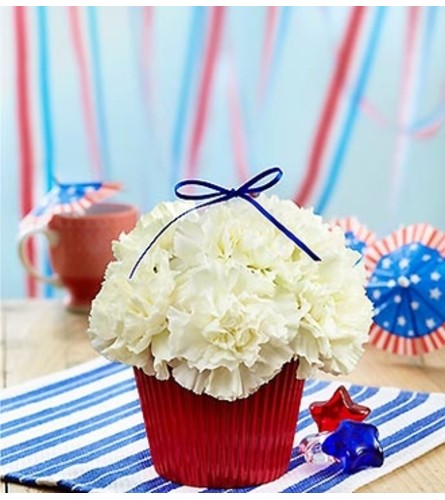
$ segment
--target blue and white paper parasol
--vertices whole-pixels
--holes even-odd
[[[345,218],[335,219],[330,222],[331,227],[339,226],[345,234],[346,245],[347,247],[357,251],[363,255],[367,247],[375,242],[376,238],[375,234],[359,222],[357,218],[353,217],[349,217]]]
[[[375,313],[370,333],[370,341],[377,347],[400,355],[417,355],[427,353],[439,348],[445,344],[445,234],[427,224],[419,224],[400,229],[382,240],[377,242],[367,250],[365,260],[370,275],[367,292],[375,307]]]
[[[62,213],[70,213],[78,215],[83,215],[88,208],[102,200],[119,192],[121,188],[120,183],[108,182],[68,183],[58,183],[47,193],[39,204],[28,214],[24,217],[20,223],[20,230],[25,231],[32,227],[38,227],[46,225],[54,215]]]

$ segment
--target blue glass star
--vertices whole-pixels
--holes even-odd
[[[336,431],[326,438],[322,445],[323,452],[336,458],[343,464],[343,470],[347,473],[352,474],[362,469],[370,467],[379,467],[383,464],[384,458],[383,450],[378,438],[378,430],[374,425],[344,420],[340,425]]]

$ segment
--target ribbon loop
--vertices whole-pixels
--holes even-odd
[[[258,194],[265,191],[269,189],[279,182],[283,174],[282,170],[278,167],[272,167],[268,169],[261,172],[245,182],[238,190],[244,194]],[[271,179],[261,184],[258,183],[266,179],[272,175],[274,176]]]
[[[256,175],[237,188],[232,188],[228,189],[210,182],[196,179],[188,179],[177,183],[174,190],[176,195],[179,199],[186,200],[204,201],[205,202],[190,208],[173,219],[159,231],[138,258],[129,275],[129,279],[131,279],[143,258],[161,236],[176,222],[193,211],[235,198],[241,198],[248,202],[256,209],[288,238],[293,242],[314,261],[321,261],[320,257],[316,254],[303,242],[252,197],[269,189],[280,181],[283,171],[278,167],[271,167]],[[190,186],[198,186],[206,189],[206,192],[195,194],[182,192],[182,188]]]
[[[196,179],[191,179],[178,182],[175,186],[174,190],[175,194],[179,199],[188,200],[207,200],[224,195],[229,195],[231,191],[223,187],[213,183]],[[181,188],[188,187],[189,186],[199,186],[207,189],[209,191],[196,194],[192,193],[182,192]]]

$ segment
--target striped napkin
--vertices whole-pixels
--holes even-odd
[[[122,365],[111,363],[101,358],[66,371],[40,379],[19,387],[1,391],[1,419],[0,424],[1,476],[7,480],[32,485],[52,486],[76,492],[178,492],[216,491],[182,486],[159,477],[154,469],[148,448],[131,368]],[[445,394],[416,393],[394,388],[379,388],[350,385],[348,389],[354,401],[370,406],[372,412],[367,421],[378,426],[386,460],[381,468],[368,469],[353,475],[345,475],[338,463],[323,467],[306,463],[298,453],[298,444],[305,435],[316,432],[316,427],[307,409],[310,402],[329,399],[339,383],[311,379],[306,383],[294,446],[288,472],[276,481],[261,486],[235,490],[241,492],[349,492],[386,474],[441,444],[445,441]]]

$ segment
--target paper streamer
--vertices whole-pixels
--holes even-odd
[[[52,108],[51,102],[50,73],[50,65],[48,39],[47,14],[47,7],[37,7],[38,47],[39,65],[39,76],[38,74],[40,102],[41,107],[42,133],[44,149],[44,154],[45,186],[48,191],[54,184],[54,150]]]
[[[142,20],[140,44],[140,62],[143,91],[143,95],[147,112],[151,120],[153,117],[153,111],[154,107],[153,98],[153,88],[152,71],[153,57],[152,53],[153,45],[153,31],[154,7],[144,6],[142,9]]]
[[[413,139],[422,140],[434,136],[441,128],[445,123],[445,96],[441,96],[440,101],[441,101],[436,109],[424,118],[418,119],[413,123],[403,127],[398,125],[388,118],[372,103],[367,99],[362,99],[361,108],[367,116],[371,118],[380,125],[389,129],[395,133],[408,136]]]
[[[264,106],[270,94],[280,63],[288,32],[292,11],[292,7],[288,6],[282,6],[278,7],[268,7],[268,9],[278,9],[277,14],[275,10],[268,10],[268,16],[266,20],[265,34],[263,44],[259,85],[257,91],[257,100],[260,106]]]
[[[327,92],[311,149],[307,168],[301,186],[294,198],[295,202],[300,205],[305,205],[308,201],[314,189],[318,179],[324,154],[329,141],[329,134],[334,122],[340,96],[348,74],[364,17],[366,12],[366,7],[352,7],[350,11],[344,36],[341,44],[337,62]]]
[[[269,77],[269,91],[266,91],[266,99],[268,93],[273,85],[273,82],[278,71],[278,69],[282,56],[284,48],[288,33],[293,10],[291,6],[281,6],[280,11],[279,20],[275,45],[272,60],[271,69]]]
[[[419,81],[417,87],[416,101],[420,103],[420,99],[424,92],[427,83],[431,56],[432,43],[435,31],[438,7],[436,6],[425,7],[425,22],[422,39],[421,40],[419,69],[418,77]]]
[[[377,7],[374,16],[369,37],[361,65],[359,70],[356,84],[352,92],[351,98],[348,104],[348,108],[345,121],[328,171],[327,178],[315,210],[318,213],[323,213],[332,196],[343,166],[348,147],[359,112],[361,99],[364,93],[375,58],[377,48],[386,12],[387,7]]]
[[[422,140],[427,139],[435,135],[445,123],[445,89],[440,94],[438,103],[430,113],[405,127],[400,127],[397,122],[389,118],[367,97],[363,96],[360,104],[361,110],[367,117],[375,121],[381,126],[398,133],[408,135],[412,138],[418,140]],[[427,23],[426,34],[429,42],[424,41],[424,52],[427,60],[431,54],[430,50],[436,25],[437,11],[437,7],[428,7]],[[325,7],[320,8],[326,23],[325,31],[328,35],[328,42],[330,47],[332,47],[332,57],[335,58],[337,53],[331,18],[329,8]],[[352,92],[350,86],[346,83],[345,88],[349,98],[351,98]],[[420,74],[427,75],[428,71],[428,64],[425,64],[425,70]],[[424,60],[424,55],[421,59]],[[421,89],[423,84],[420,84]]]
[[[100,145],[101,155],[103,163],[103,179],[111,179],[112,175],[111,164],[108,141],[108,131],[106,115],[105,100],[105,86],[103,81],[102,62],[99,38],[98,17],[98,7],[91,6],[87,8],[87,22],[89,37],[92,68],[92,73],[94,85],[94,93]]]
[[[416,58],[418,51],[419,30],[421,18],[421,7],[408,7],[407,16],[407,22],[400,85],[400,96],[398,116],[399,126],[403,128],[413,121],[417,106],[416,99],[418,95],[417,89],[419,81],[416,71]],[[391,211],[394,218],[401,192],[401,186],[406,167],[409,142],[409,138],[402,134],[398,134],[396,140],[391,178],[391,189],[392,193],[390,197]]]
[[[96,180],[102,179],[102,164],[98,137],[95,120],[92,93],[90,87],[90,79],[86,54],[85,44],[84,44],[81,26],[79,7],[72,6],[67,7],[72,41],[76,61],[78,70],[81,100],[85,121],[87,143],[92,167],[93,178]]]
[[[362,103],[362,108],[367,114],[381,125],[391,129],[399,134],[409,135],[411,139],[421,140],[427,139],[435,135],[445,123],[445,92],[442,92],[435,110],[428,115],[411,123],[406,126],[401,126],[385,117],[372,103],[364,99]],[[437,23],[438,8],[434,6],[426,7],[426,20],[423,32],[420,55],[420,65],[418,73],[419,82],[417,85],[417,91],[416,102],[420,102],[421,96],[424,94],[428,75],[432,44]]]
[[[47,192],[52,188],[54,180],[54,154],[53,125],[51,99],[50,76],[50,65],[48,39],[47,14],[47,7],[41,6],[37,8],[37,31],[38,35],[37,39],[38,45],[39,73],[38,77],[42,128],[43,156],[43,164],[45,181],[44,184]],[[47,251],[44,257],[44,272],[46,276],[52,275],[52,269]],[[45,297],[50,299],[54,294],[54,290],[52,286],[48,284],[44,284],[43,288]]]
[[[430,6],[426,8],[426,20],[424,30],[424,36],[422,37],[421,52],[421,58],[419,72],[419,81],[417,92],[416,101],[420,103],[422,95],[424,95],[426,91],[429,69],[431,58],[432,46],[437,20],[438,7],[434,6]],[[418,139],[425,139],[431,137],[438,132],[445,121],[445,102],[443,103],[442,116],[438,119],[433,116],[433,119],[426,123],[426,125],[413,136]]]
[[[417,123],[413,125],[413,137],[420,140],[430,138],[437,134],[442,127],[445,123],[445,102],[441,109],[439,109],[432,115],[426,119],[422,120]]]
[[[23,217],[33,208],[34,162],[33,140],[31,122],[30,77],[28,26],[28,7],[14,7],[13,14],[15,32],[16,66],[16,81],[17,91],[16,98],[19,152],[20,205],[21,216]],[[26,279],[26,290],[28,297],[35,297],[37,292],[37,285],[35,279],[27,274]],[[31,263],[35,264],[36,254],[34,241],[31,237],[27,242],[27,251]]]
[[[259,79],[259,84],[257,90],[257,100],[259,104],[263,104],[268,83],[270,77],[270,73],[274,51],[275,41],[276,41],[279,15],[280,7],[274,6],[266,7],[266,16],[264,34],[261,58],[261,63]]]
[[[201,53],[201,46],[204,38],[205,16],[205,7],[196,6],[191,9],[191,16],[190,27],[184,64],[182,71],[182,75],[174,125],[171,156],[171,173],[170,184],[173,186],[179,181],[181,168],[181,159],[186,133],[187,113],[189,106],[193,81],[199,57]]]
[[[150,153],[145,163],[146,167],[140,170],[139,177],[137,198],[141,209],[150,207],[153,202],[153,190],[151,189],[158,171],[166,169],[166,163],[163,154],[164,137],[160,138],[153,105],[151,101],[153,88],[148,85],[146,71],[152,71],[152,53],[151,32],[152,26],[149,21],[150,17],[141,7],[126,7],[128,26],[128,35],[130,42],[130,51],[128,55],[134,64],[135,73],[134,78],[136,79],[141,101],[140,110],[142,119],[146,128],[146,151]],[[157,166],[156,172],[149,168],[149,163]],[[151,24],[154,22],[154,12],[151,11]],[[149,40],[148,47],[143,46]]]
[[[156,11],[154,6],[145,6],[140,9],[138,28],[136,34],[140,36],[137,41],[138,44],[136,48],[139,59],[139,64],[140,82],[144,107],[145,109],[149,139],[149,146],[152,150],[155,157],[154,161],[157,166],[158,171],[167,171],[170,163],[169,153],[168,136],[165,124],[165,111],[158,106],[160,102],[159,97],[158,90],[156,86],[156,63],[157,55],[155,49],[155,27]],[[156,171],[151,173],[148,162],[146,168],[148,180],[147,185],[152,185],[154,179],[150,180],[150,176],[157,175]],[[142,198],[146,204],[150,198],[153,199],[154,194],[150,188]],[[135,7],[131,7],[132,11],[136,11]],[[170,193],[170,187],[167,192]]]
[[[239,84],[237,77],[233,53],[230,51],[227,58],[228,62],[227,91],[229,107],[229,113],[230,129],[235,166],[238,180],[242,183],[246,181],[249,176],[249,160],[246,135],[245,128],[245,124],[243,116],[243,109]]]
[[[190,178],[195,178],[197,171],[197,165],[207,122],[209,102],[217,59],[222,37],[225,14],[225,7],[211,7],[211,12],[207,35],[208,37],[204,57],[202,73],[201,79],[198,91],[197,108],[192,130],[192,133],[186,168],[186,175]]]

